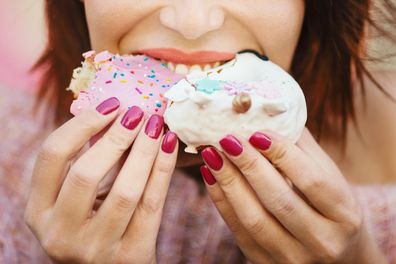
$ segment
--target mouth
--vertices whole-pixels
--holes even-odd
[[[206,71],[220,66],[235,58],[235,53],[224,52],[210,51],[200,51],[189,53],[175,49],[148,49],[144,50],[140,50],[132,53],[134,55],[146,55],[162,61],[167,67],[169,69],[181,75],[186,75],[195,71]]]

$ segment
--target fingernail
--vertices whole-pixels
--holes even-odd
[[[144,115],[144,113],[142,109],[137,106],[132,106],[125,114],[122,119],[121,122],[122,125],[126,128],[130,130],[132,130],[136,128],[142,119]]]
[[[174,152],[177,142],[177,135],[174,133],[170,131],[168,131],[165,135],[163,139],[162,145],[161,147],[164,152],[170,154]]]
[[[212,185],[216,183],[216,180],[211,172],[207,166],[204,165],[200,167],[200,171],[202,176],[204,180],[208,185]]]
[[[155,114],[153,115],[152,115],[147,123],[145,130],[146,135],[150,137],[150,138],[157,139],[160,135],[163,128],[164,122],[164,120],[162,116]]]
[[[255,147],[262,150],[268,150],[270,147],[272,143],[271,139],[267,136],[264,134],[260,132],[256,132],[250,137],[249,142]]]
[[[238,139],[231,135],[227,135],[227,136],[220,140],[220,142],[219,142],[224,151],[233,156],[237,156],[241,154],[243,150],[243,146],[242,145]]]
[[[115,97],[111,97],[104,101],[98,106],[97,106],[96,110],[103,115],[107,115],[113,112],[120,107],[120,101]]]
[[[223,161],[220,155],[216,150],[216,149],[212,147],[208,147],[201,152],[202,157],[209,167],[216,171],[221,169],[223,165]]]

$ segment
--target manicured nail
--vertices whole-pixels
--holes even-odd
[[[177,142],[177,135],[174,133],[170,131],[168,131],[165,135],[163,139],[162,145],[161,147],[164,152],[170,154],[174,152]]]
[[[146,135],[150,137],[150,138],[157,139],[160,135],[164,125],[164,120],[162,116],[155,114],[153,115],[152,115],[146,125],[145,130]]]
[[[120,102],[116,97],[112,97],[104,101],[98,106],[97,106],[96,110],[103,115],[107,115],[113,112],[120,107]]]
[[[241,154],[243,150],[243,146],[242,145],[238,139],[231,135],[227,135],[227,136],[220,140],[220,142],[219,142],[222,148],[229,154],[233,156],[237,156]]]
[[[144,116],[144,113],[142,109],[137,106],[132,106],[124,115],[121,121],[121,124],[126,128],[130,130],[132,130],[136,128]]]
[[[204,165],[200,167],[200,171],[202,176],[204,180],[208,185],[212,185],[216,183],[216,180],[211,172],[207,166]]]
[[[255,147],[262,150],[268,150],[270,147],[272,143],[271,139],[267,136],[264,134],[260,132],[256,132],[250,137],[249,142]]]
[[[220,155],[216,150],[216,149],[212,147],[208,147],[201,152],[202,157],[209,167],[216,171],[221,169],[223,165],[223,161]]]

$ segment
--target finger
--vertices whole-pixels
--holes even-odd
[[[120,158],[124,152],[128,149],[136,137],[141,126],[144,113],[139,107],[134,106],[127,111],[123,115],[119,117],[104,135],[104,136],[75,162],[71,168],[60,191],[58,199],[55,206],[55,210],[61,219],[67,219],[71,224],[71,216],[77,221],[85,221],[90,214],[95,200],[98,186],[103,177],[107,174]]]
[[[319,212],[328,218],[333,220],[338,221],[346,216],[349,216],[355,207],[355,203],[353,197],[350,193],[348,185],[345,181],[341,180],[342,176],[336,173],[332,173],[331,175],[315,162],[303,151],[291,142],[274,134],[266,135],[257,131],[249,140],[252,144],[258,147],[260,140],[269,140],[271,143],[269,148],[260,152],[273,163],[272,164],[285,174]],[[313,155],[314,150],[310,150]]]
[[[331,175],[332,174],[339,175],[340,173],[338,168],[331,158],[327,154],[316,141],[312,135],[307,128],[304,128],[303,132],[299,140],[296,144],[301,150],[305,153],[321,167],[325,170]]]
[[[295,239],[294,239],[286,229],[280,225],[278,221],[261,205],[260,201],[255,193],[243,176],[237,167],[232,164],[229,159],[212,147],[202,150],[202,157],[209,168],[241,223],[253,238],[264,248],[268,249],[268,252],[276,259],[281,259],[290,256],[297,258],[302,250],[302,245]],[[294,218],[288,221],[296,221]],[[262,178],[266,175],[261,174]],[[268,189],[268,186],[263,187]],[[288,252],[285,252],[286,248]]]
[[[328,220],[311,207],[298,195],[292,190],[285,180],[269,161],[265,158],[245,140],[229,135],[219,141],[228,159],[240,170],[254,190],[262,203],[267,210],[278,219],[281,224],[302,243],[309,248],[314,248],[318,246],[316,237],[318,232],[325,233],[332,229],[331,221]]]
[[[155,159],[158,153],[164,121],[162,117],[157,115],[152,115],[145,125],[145,129],[141,130],[119,174],[116,179],[110,192],[102,205],[99,209],[94,221],[102,232],[111,240],[119,240],[124,232],[139,201],[144,189]],[[152,138],[147,134],[151,129],[155,129],[155,134]]]
[[[120,103],[116,98],[110,98],[95,108],[95,106],[83,112],[79,115],[73,118],[56,130],[46,139],[41,148],[38,155],[32,178],[31,190],[28,207],[33,204],[36,210],[44,210],[53,206],[56,200],[70,161],[80,150],[89,139],[103,129],[117,116]]]
[[[137,207],[123,237],[123,244],[127,246],[137,240],[135,238],[144,237],[145,239],[145,243],[154,243],[150,246],[155,246],[162,216],[162,213],[166,198],[171,178],[175,169],[179,145],[176,134],[168,132],[163,139],[161,148],[152,168],[152,170],[144,191]]]
[[[255,263],[273,263],[273,260],[269,253],[264,249],[260,247],[258,243],[254,240],[240,222],[232,207],[226,198],[221,188],[216,182],[215,178],[206,165],[201,167],[201,173],[203,178],[210,197],[214,203],[215,206],[226,223],[230,230],[233,234],[240,248],[244,255],[249,257],[249,259]]]

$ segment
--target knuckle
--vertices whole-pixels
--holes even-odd
[[[303,172],[298,172],[297,177],[300,179],[307,179],[302,185],[300,188],[303,193],[316,193],[321,191],[327,189],[328,185],[328,181],[323,177],[317,176],[319,177],[306,177],[306,175],[312,175],[310,171],[301,171]]]
[[[245,174],[250,175],[255,173],[260,163],[260,159],[259,156],[256,156],[252,157],[246,158],[240,161],[239,167],[244,173]]]
[[[68,177],[68,180],[72,188],[79,190],[86,190],[94,186],[97,184],[94,177],[89,176],[89,174],[80,166],[74,166],[70,169],[70,173]]]
[[[141,154],[142,159],[147,160],[153,160],[157,154],[158,153],[158,149],[157,148],[153,148],[153,145],[151,145],[149,146],[140,148],[139,151],[140,156]]]
[[[333,237],[332,238],[328,238],[322,237],[320,238],[316,237],[316,242],[317,250],[315,250],[317,258],[320,262],[327,263],[333,263],[338,261],[344,252],[345,248],[345,246],[338,240]]]
[[[64,147],[65,146],[62,146],[59,140],[55,140],[53,135],[51,135],[43,142],[39,150],[38,155],[38,160],[44,162],[51,162],[55,160],[60,159],[65,157],[67,152]]]
[[[350,235],[356,234],[362,227],[363,223],[363,218],[361,214],[351,214],[345,222],[344,226],[345,226],[347,233]]]
[[[117,133],[113,131],[110,131],[104,135],[103,138],[105,140],[111,144],[109,145],[111,145],[117,149],[115,150],[121,153],[125,152],[129,147],[131,143],[131,140],[125,135],[120,134],[122,133]]]
[[[296,241],[295,242],[290,241],[289,243],[289,247],[283,247],[281,246],[275,241],[269,237],[269,243],[268,241],[269,247],[268,245],[269,251],[273,257],[277,262],[275,263],[302,264],[309,263],[313,263],[309,255],[308,253],[307,255],[306,249],[303,245]]]
[[[280,215],[293,216],[295,213],[296,209],[294,201],[290,191],[289,190],[285,190],[275,195],[268,204],[271,206],[270,211],[275,215]]]
[[[162,208],[162,200],[160,196],[156,194],[145,194],[142,199],[140,204],[140,208],[146,212],[150,214],[153,214],[159,212]]]
[[[238,234],[242,232],[242,228],[238,220],[235,216],[230,216],[227,221],[227,224],[231,232],[235,234]]]
[[[98,252],[95,247],[91,246],[89,247],[84,247],[84,248],[83,252],[80,253],[78,258],[80,263],[89,264],[97,263],[96,258],[97,260]]]
[[[139,195],[131,191],[132,192],[121,191],[117,191],[119,192],[116,192],[113,199],[114,201],[115,206],[119,209],[131,210],[131,209],[135,208],[139,200]]]
[[[277,147],[275,148],[274,149],[271,154],[271,162],[277,167],[281,167],[283,163],[287,164],[288,162],[286,161],[290,155],[291,149],[292,151],[292,147],[291,143],[284,141],[283,142],[279,142]]]
[[[259,234],[263,232],[265,228],[265,225],[260,216],[253,216],[252,217],[248,217],[248,218],[244,220],[244,226],[247,231],[252,234]]]
[[[58,261],[62,261],[66,260],[69,254],[70,247],[66,241],[68,240],[63,239],[58,239],[62,236],[57,232],[51,232],[41,243],[43,248],[47,254],[50,258]]]
[[[213,203],[219,207],[223,207],[227,205],[227,200],[226,200],[224,195],[221,193],[215,193],[211,195],[211,200],[212,198]]]
[[[172,172],[174,168],[175,167],[173,163],[165,161],[166,160],[157,160],[157,161],[155,165],[154,171],[160,174],[168,174]]]
[[[241,184],[241,180],[240,177],[239,177],[234,174],[226,172],[224,172],[222,176],[218,178],[218,181],[222,187],[224,192],[232,193],[233,188],[239,184]]]
[[[337,262],[340,258],[343,252],[335,247],[328,246],[323,249],[320,254],[321,254],[320,258],[321,262],[326,263],[333,263]]]
[[[80,128],[87,131],[92,131],[97,125],[98,124],[102,123],[101,120],[101,116],[91,111],[85,111],[85,112],[78,116],[77,116]]]

